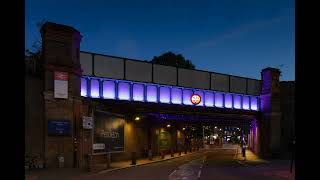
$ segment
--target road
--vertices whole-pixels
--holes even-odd
[[[81,178],[81,180],[90,179],[98,180],[102,179],[115,180],[136,180],[134,179],[141,180],[168,180],[170,174],[174,173],[176,169],[195,160],[200,159],[204,157],[204,153],[200,152],[197,152],[178,158],[157,163],[154,163],[146,165],[139,166],[131,168],[108,172],[103,174],[97,174]]]
[[[265,164],[267,163],[256,164],[252,165],[242,164],[235,160],[234,157],[236,150],[230,149],[216,149],[206,153],[207,158],[205,163],[201,171],[200,180],[257,180],[255,179],[264,180],[279,180],[288,179],[288,171],[289,167],[283,161],[271,163]]]
[[[228,148],[213,149],[209,149],[196,152],[177,158],[160,162],[144,165],[108,172],[98,174],[86,173],[77,174],[67,177],[60,173],[57,173],[45,176],[38,174],[38,178],[33,179],[45,179],[47,180],[52,179],[87,180],[91,179],[98,180],[106,179],[111,180],[136,180],[182,180],[180,179],[189,180],[242,180],[242,179],[249,180],[272,180],[293,179],[291,174],[289,172],[289,161],[274,161],[267,163],[254,164],[246,163],[239,163],[235,158],[236,149],[232,147],[226,147]]]

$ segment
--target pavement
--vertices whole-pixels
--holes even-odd
[[[111,167],[108,169],[103,170],[98,172],[89,172],[85,170],[74,168],[61,168],[39,169],[35,169],[31,171],[27,170],[26,172],[25,170],[25,179],[28,180],[34,180],[47,179],[45,180],[56,179],[62,180],[65,179],[72,180],[83,179],[102,174],[110,173],[110,172],[122,170],[130,168],[134,168],[140,166],[147,165],[155,163],[158,163],[179,158],[191,156],[191,159],[195,153],[199,155],[197,156],[201,155],[204,150],[200,150],[200,151],[187,152],[187,154],[183,153],[182,152],[180,156],[178,153],[174,153],[174,157],[171,157],[171,155],[165,155],[163,160],[160,156],[153,157],[152,161],[147,158],[145,158],[137,159],[136,164],[137,165],[131,165],[131,160],[126,161],[114,162],[111,163]]]

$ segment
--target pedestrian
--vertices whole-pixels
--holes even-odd
[[[242,158],[243,156],[245,160],[246,158],[246,143],[243,139],[242,144]]]

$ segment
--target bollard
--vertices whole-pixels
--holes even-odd
[[[181,156],[181,150],[179,150],[179,156]]]
[[[111,166],[111,155],[110,151],[107,155],[107,168],[110,168]]]
[[[172,157],[174,157],[174,154],[172,149],[170,150],[171,156]]]
[[[148,156],[149,160],[152,160],[152,150],[150,148],[148,151]]]
[[[132,161],[131,165],[136,165],[136,153],[134,152],[132,152]]]
[[[161,151],[161,158],[164,159],[164,151]]]

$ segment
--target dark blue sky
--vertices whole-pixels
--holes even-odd
[[[282,75],[280,80],[295,80],[295,5],[293,0],[201,0],[197,1],[191,0],[154,0],[144,1],[140,0],[130,1],[92,0],[88,1],[76,0],[26,0],[25,32],[26,48],[30,48],[35,40],[40,38],[40,34],[35,23],[45,20],[72,26],[79,30],[83,36],[80,50],[144,60],[149,60],[167,51],[171,51],[175,53],[180,53],[186,58],[191,60],[198,69],[230,74],[260,79],[260,71],[267,66],[276,67],[281,66]]]

